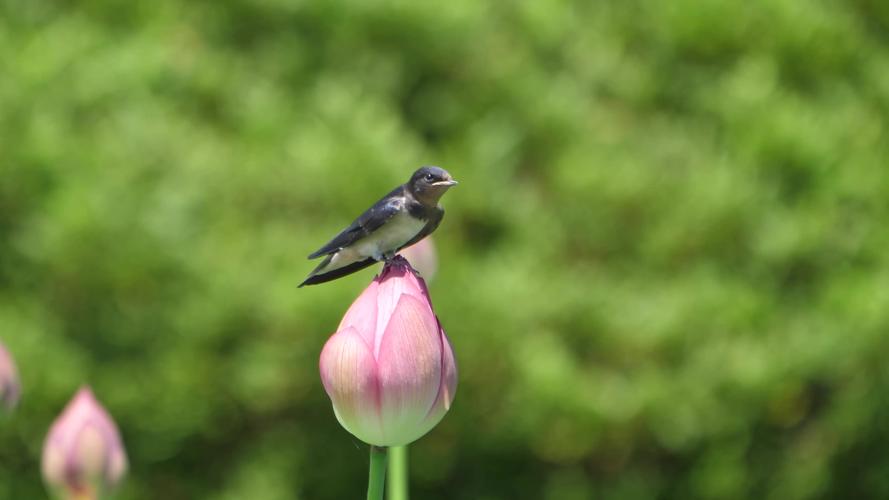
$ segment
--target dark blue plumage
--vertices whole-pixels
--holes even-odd
[[[355,272],[369,266],[378,261],[390,259],[401,249],[414,244],[434,231],[442,220],[445,211],[438,203],[439,199],[449,188],[457,183],[448,172],[438,167],[429,166],[418,169],[408,182],[394,189],[362,214],[346,228],[318,250],[309,255],[309,259],[326,256],[299,287],[330,281]]]

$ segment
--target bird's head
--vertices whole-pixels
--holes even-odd
[[[435,166],[424,166],[417,170],[411,177],[408,183],[408,188],[415,197],[422,202],[428,204],[436,205],[440,198],[449,188],[457,183],[446,170]]]

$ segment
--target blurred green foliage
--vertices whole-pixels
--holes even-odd
[[[81,382],[90,383],[121,426],[132,464],[121,499],[338,499],[363,497],[367,451],[338,426],[317,376],[317,354],[350,302],[372,277],[371,270],[321,287],[295,288],[314,265],[303,258],[420,164],[442,164],[462,182],[443,199],[448,212],[437,234],[441,266],[431,292],[462,369],[455,406],[439,427],[412,447],[412,493],[418,499],[784,499],[889,497],[889,41],[889,4],[881,0],[671,1],[408,2],[256,0],[173,2],[2,0],[0,7],[0,337],[17,358],[25,387],[20,408],[0,423],[0,499],[40,499],[39,450],[49,424]]]

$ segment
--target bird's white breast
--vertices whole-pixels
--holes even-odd
[[[383,253],[392,252],[410,240],[422,230],[427,222],[410,216],[405,211],[394,216],[381,227],[352,246],[353,250],[361,255],[379,258]]]

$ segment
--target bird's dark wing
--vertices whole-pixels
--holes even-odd
[[[307,257],[311,259],[336,252],[342,248],[349,246],[376,230],[397,214],[404,205],[404,198],[398,195],[403,192],[403,187],[399,186],[376,203],[330,241]]]
[[[335,269],[329,272],[315,275],[311,275],[303,282],[299,286],[300,288],[307,285],[313,285],[331,281],[358,271],[367,267],[377,262],[374,258],[368,258],[362,261],[355,262],[343,267]]]
[[[438,208],[428,219],[426,224],[421,231],[410,240],[399,248],[399,250],[412,246],[430,234],[435,231],[443,218],[444,213],[444,209]]]

